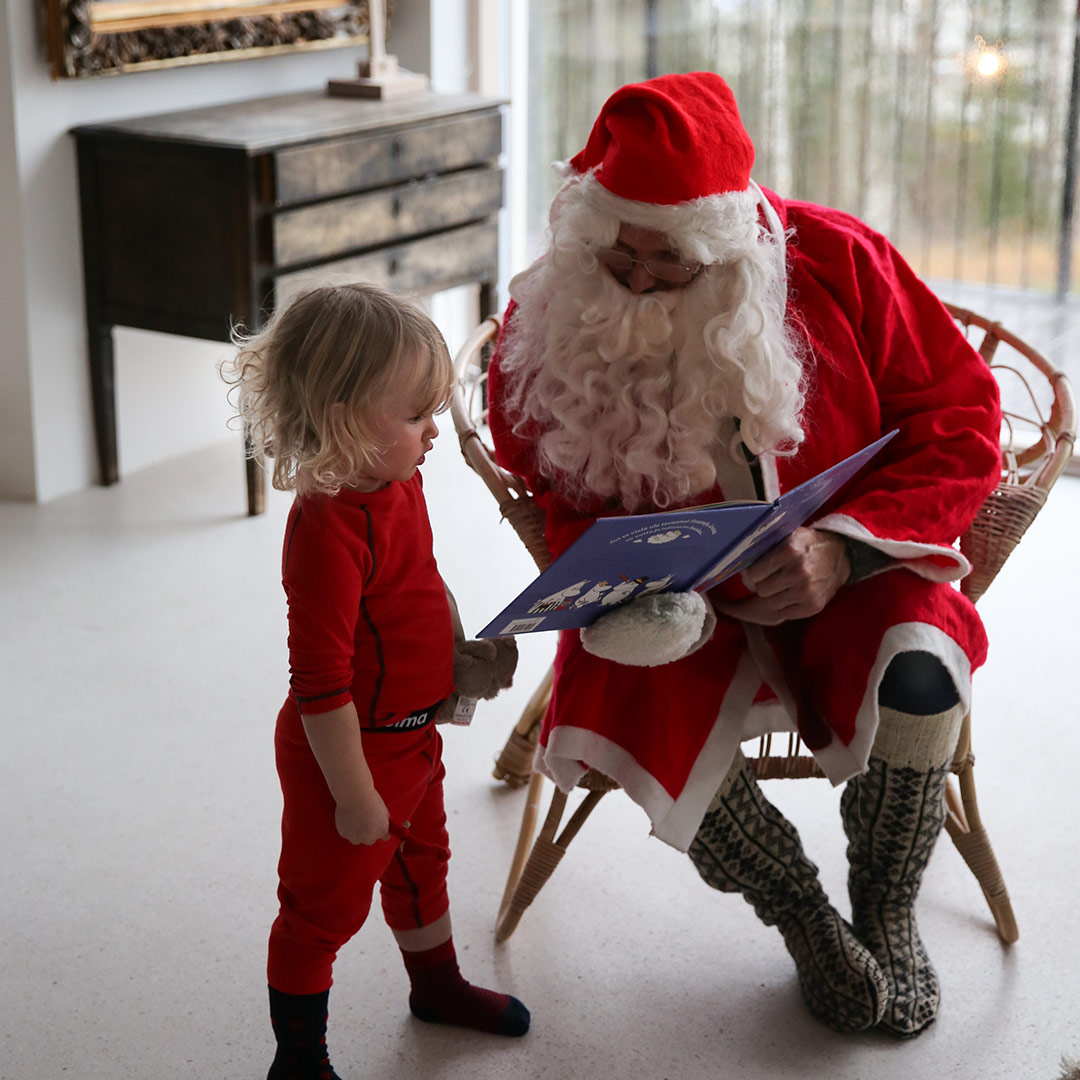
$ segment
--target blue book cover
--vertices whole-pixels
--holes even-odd
[[[633,598],[656,592],[706,590],[742,571],[807,520],[896,434],[895,430],[771,502],[728,502],[659,513],[597,519],[570,547],[479,632],[479,638],[583,627]]]

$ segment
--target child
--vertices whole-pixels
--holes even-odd
[[[377,881],[384,915],[400,947],[411,986],[409,1007],[417,1018],[518,1037],[528,1030],[531,1015],[518,999],[473,986],[461,978],[452,941],[446,884],[449,850],[443,804],[441,738],[432,721],[454,690],[455,628],[449,598],[433,557],[431,532],[418,471],[438,432],[433,417],[449,400],[454,376],[444,341],[427,316],[377,287],[357,284],[310,290],[277,315],[266,330],[245,341],[225,378],[238,387],[238,406],[258,456],[273,459],[273,485],[296,493],[285,535],[282,572],[288,607],[291,690],[276,722],[276,760],[284,798],[278,915],[270,932],[268,967],[270,1011],[278,1048],[267,1080],[336,1080],[324,1042],[334,956],[365,922]],[[487,696],[508,685],[515,658],[499,652],[500,667],[474,695]]]

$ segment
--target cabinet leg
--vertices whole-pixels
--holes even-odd
[[[253,448],[249,433],[245,432],[245,461],[248,516],[256,516],[265,512],[265,503],[266,485],[265,472],[253,456]]]
[[[481,282],[479,290],[479,317],[478,322],[482,322],[491,315],[496,313],[497,295],[496,282]]]
[[[112,326],[90,326],[88,338],[91,390],[95,436],[98,454],[100,483],[107,486],[119,481],[116,417],[114,345]]]

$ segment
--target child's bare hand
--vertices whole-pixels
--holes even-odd
[[[335,814],[335,824],[339,835],[354,845],[370,845],[389,838],[389,817],[384,801],[373,787],[359,794],[356,801],[348,804],[338,803]]]

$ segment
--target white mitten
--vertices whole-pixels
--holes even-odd
[[[698,592],[668,592],[640,597],[604,616],[580,632],[584,649],[594,655],[629,666],[659,666],[683,658],[700,648],[710,637],[716,625],[716,616],[706,598]]]

